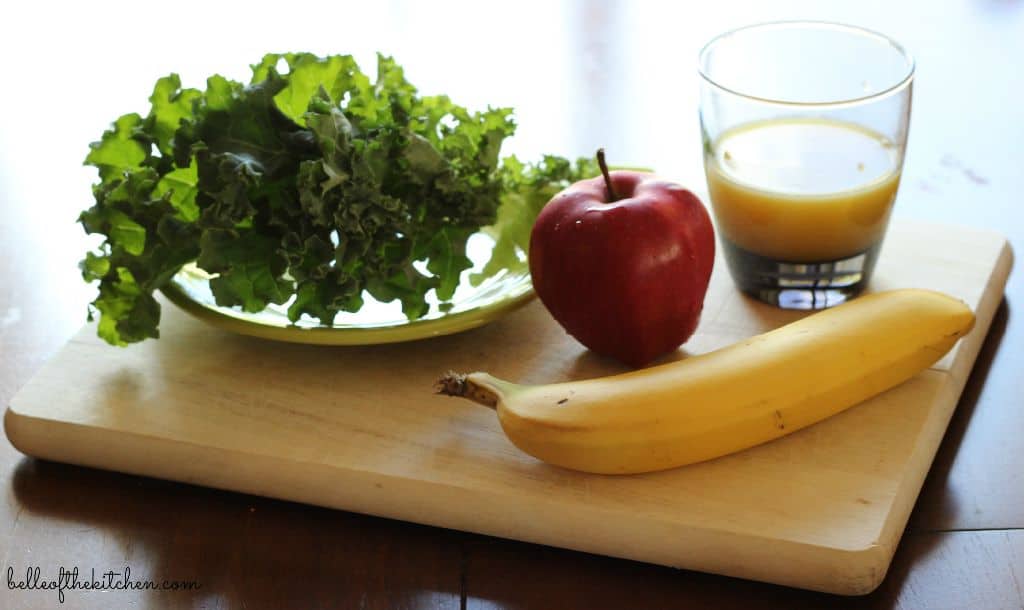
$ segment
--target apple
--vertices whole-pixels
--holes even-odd
[[[603,175],[575,183],[556,195],[541,211],[532,230],[528,260],[536,293],[555,319],[571,335],[594,352],[617,359],[633,367],[642,366],[682,345],[697,328],[713,265],[715,250],[714,230],[707,210],[696,195],[679,185],[642,171],[608,171],[603,149],[596,154]]]

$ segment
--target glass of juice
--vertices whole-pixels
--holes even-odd
[[[744,292],[765,302],[789,309],[820,309],[839,304],[857,295],[864,288],[877,261],[900,180],[910,115],[914,61],[899,44],[880,34],[857,27],[822,22],[781,22],[748,26],[717,36],[703,48],[698,59],[701,82],[700,114],[706,179],[722,250],[735,284]]]

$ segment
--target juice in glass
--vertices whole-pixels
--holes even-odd
[[[722,34],[708,43],[700,53],[701,97],[700,112],[706,178],[723,254],[735,283],[744,293],[784,308],[817,309],[839,304],[862,292],[874,270],[899,184],[908,131],[914,67],[913,60],[900,45],[880,34],[852,26],[815,22],[780,22],[749,26]]]
[[[744,124],[724,132],[712,148],[713,156],[705,161],[707,181],[722,244],[729,253],[728,259],[744,267],[758,267],[758,258],[795,263],[812,264],[861,256],[873,259],[877,255],[899,184],[900,165],[897,147],[885,137],[857,124],[817,118],[782,118]],[[757,269],[737,269],[733,274],[742,277]]]

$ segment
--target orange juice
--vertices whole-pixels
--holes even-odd
[[[708,186],[718,229],[727,244],[765,258],[796,263],[814,263],[839,260],[866,253],[881,242],[898,187],[900,175],[900,154],[894,142],[859,125],[826,119],[793,118],[748,123],[722,133],[705,163]]]

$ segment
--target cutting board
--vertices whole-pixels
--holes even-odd
[[[1002,295],[1013,257],[1005,239],[995,233],[898,221],[891,227],[872,289],[907,287],[933,288],[962,298],[977,311],[977,327],[935,366],[902,385],[826,421],[779,440],[720,459],[660,473],[617,477],[576,473],[543,464],[517,450],[504,438],[493,411],[467,401],[432,395],[433,381],[447,370],[485,370],[514,381],[542,383],[620,373],[620,365],[590,354],[561,330],[537,301],[496,322],[469,332],[403,344],[343,348],[282,344],[230,334],[204,325],[165,302],[161,339],[119,349],[106,346],[87,325],[13,399],[4,418],[7,435],[20,451],[42,458],[221,488],[642,561],[843,594],[867,594],[883,579],[912,507]],[[719,260],[710,288],[699,333],[666,361],[708,351],[792,321],[804,314],[774,309],[738,294]]]

